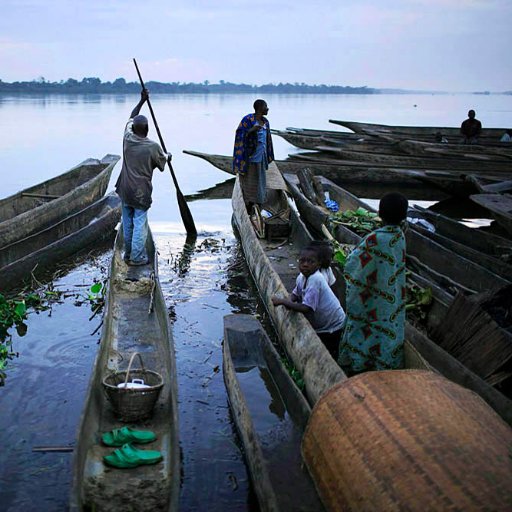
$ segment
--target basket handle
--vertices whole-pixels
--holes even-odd
[[[138,356],[140,361],[141,367],[145,375],[146,372],[141,355],[139,353],[135,352],[131,355],[129,362],[128,368],[126,374],[125,383],[124,383],[126,388],[126,384],[127,385],[131,368],[135,356]]]

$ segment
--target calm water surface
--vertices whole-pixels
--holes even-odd
[[[230,199],[198,200],[189,204],[200,234],[194,248],[185,247],[185,235],[178,212],[173,185],[167,171],[155,174],[150,222],[158,248],[162,286],[173,322],[178,371],[181,442],[183,477],[180,506],[182,510],[248,511],[257,509],[230,416],[222,375],[222,317],[234,311],[260,315],[264,321],[266,316],[251,282],[232,228]],[[10,363],[6,385],[0,389],[0,509],[7,511],[42,511],[65,510],[69,494],[71,453],[32,453],[33,446],[72,446],[99,337],[99,315],[92,318],[90,307],[80,304],[93,280],[105,278],[111,251],[99,250],[70,262],[54,285],[65,294],[49,311],[30,314],[27,334],[22,338],[14,337],[14,347],[20,356]],[[78,96],[0,97],[0,198],[63,172],[88,157],[100,158],[107,153],[122,154],[121,139],[125,122],[138,96]],[[459,126],[469,108],[475,109],[484,126],[507,127],[512,113],[512,96],[436,95],[347,96],[265,96],[270,108],[269,119],[273,128],[299,127],[337,129],[327,121],[331,118],[395,124]],[[224,181],[228,177],[201,160],[180,153],[183,148],[228,155],[232,150],[234,131],[241,117],[250,111],[254,97],[242,95],[204,96],[155,96],[151,98],[167,148],[174,153],[174,166],[183,194],[191,194]],[[279,159],[297,150],[275,136],[276,155]],[[113,172],[110,190],[120,170],[120,163]],[[150,126],[150,137],[156,137]]]

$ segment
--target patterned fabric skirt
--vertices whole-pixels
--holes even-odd
[[[239,177],[245,202],[248,203],[253,203],[261,205],[265,203],[266,199],[266,173],[268,166],[265,161],[255,163],[248,163],[247,172]]]

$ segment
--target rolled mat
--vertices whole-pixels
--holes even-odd
[[[315,406],[307,426],[302,443],[302,454],[325,507],[331,511],[459,510],[463,511],[512,510],[512,430],[478,395],[432,372],[419,370],[367,372],[351,378],[334,386],[323,395]]]

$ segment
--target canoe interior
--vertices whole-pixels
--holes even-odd
[[[319,511],[323,509],[310,476],[302,460],[300,448],[303,433],[311,411],[307,402],[289,375],[272,343],[258,321],[250,315],[227,315],[224,319],[223,369],[230,405],[237,428],[243,441],[245,454],[251,474],[252,482],[259,500],[261,510],[272,510]]]
[[[456,290],[480,292],[498,288],[505,285],[509,282],[508,278],[500,276],[487,267],[484,262],[475,262],[454,252],[448,248],[442,245],[442,239],[433,240],[413,228],[406,231],[407,246],[407,254],[410,260],[414,258],[415,266],[418,270],[440,286],[445,287],[450,281]],[[369,210],[374,211],[371,207],[358,198],[332,183],[323,180],[324,188],[329,192],[330,198],[336,200],[340,206],[341,211],[363,207]],[[349,231],[343,226],[337,226],[336,232]],[[502,267],[496,262],[496,272]]]
[[[0,201],[0,222],[4,221],[52,201],[95,177],[100,172],[110,165],[107,163],[101,163],[97,161],[93,161],[90,163],[81,164],[66,173],[24,190],[14,195]],[[47,200],[44,196],[48,196]]]
[[[339,185],[347,188],[353,193],[361,197],[372,199],[380,198],[384,193],[399,190],[410,198],[420,200],[442,200],[450,196],[433,186],[427,186],[420,180],[403,173],[386,168],[369,168],[363,163],[356,161],[354,166],[346,162],[336,161],[334,165],[324,160],[319,162],[314,156],[311,160],[283,160],[275,162],[283,174],[294,174],[305,167],[309,167],[315,175],[325,176]],[[203,159],[222,171],[233,176],[232,163],[232,156],[227,156],[203,153],[194,151],[184,150],[184,153]]]
[[[416,216],[423,218],[435,226],[436,231],[444,236],[486,254],[497,257],[502,257],[506,255],[512,255],[512,240],[475,228],[471,228],[458,221],[427,209],[415,206],[412,212]]]
[[[74,473],[71,500],[71,510],[126,510],[127,505],[131,510],[177,510],[180,475],[177,399],[177,380],[173,341],[167,310],[158,280],[156,255],[152,237],[148,237],[147,247],[151,264],[140,267],[128,267],[122,259],[122,234],[116,238],[114,255],[112,260],[108,295],[106,305],[101,341],[91,377],[78,433],[73,466]],[[149,429],[157,434],[157,440],[147,445],[147,449],[160,450],[164,460],[157,464],[123,471],[105,466],[101,458],[114,449],[102,446],[100,439],[102,433],[125,425],[116,418],[103,390],[102,381],[105,376],[116,370],[126,370],[130,356],[135,352],[141,353],[146,369],[158,372],[164,378],[164,385],[151,418],[147,421],[127,425],[142,429]]]
[[[484,160],[477,155],[455,156],[446,156],[442,158],[431,156],[415,156],[396,153],[392,151],[388,152],[380,151],[378,147],[370,151],[361,151],[353,150],[352,147],[341,147],[319,146],[318,149],[322,152],[317,155],[320,158],[332,158],[339,159],[340,162],[346,161],[364,163],[369,165],[416,169],[439,169],[471,171],[484,174],[509,174],[511,162],[508,158],[492,155],[495,158]]]
[[[0,210],[3,219],[0,223],[0,247],[6,246],[57,223],[64,218],[84,208],[101,198],[106,192],[112,171],[120,157],[116,155],[107,155],[100,160],[89,159],[64,174],[28,189],[22,191],[0,202]],[[40,196],[46,196],[46,191],[56,192],[49,195],[50,199],[44,199]]]
[[[312,237],[293,209],[290,210],[290,232],[288,238],[270,241],[262,240],[257,237],[245,206],[239,181],[237,178],[232,199],[234,225],[239,235],[247,263],[262,300],[268,311],[283,348],[304,378],[306,396],[312,406],[322,393],[335,383],[346,378],[345,374],[333,359],[305,317],[284,307],[273,307],[271,297],[275,295],[288,296],[294,285],[298,272],[297,260],[301,249],[310,243]],[[283,191],[273,191],[277,194],[284,196]],[[273,194],[269,194],[269,199],[271,202]]]
[[[455,382],[476,392],[499,413],[505,421],[512,425],[512,401],[503,394],[470,370],[421,332],[408,321],[406,323],[404,351],[406,368],[433,368]],[[415,272],[411,277],[419,286],[431,288],[433,293],[433,302],[428,312],[426,320],[427,331],[431,333],[443,320],[453,299],[453,295],[448,294],[444,289],[438,286],[429,279]],[[289,187],[294,193],[294,197],[302,215],[316,224],[326,221],[327,215],[307,200],[298,189],[295,182],[289,180]],[[358,199],[343,191],[343,195],[338,189],[340,195],[334,196],[332,188],[328,188],[331,198],[336,198],[344,208],[354,209],[361,205]],[[360,237],[342,225],[336,232],[336,237],[341,243],[354,244],[359,243]],[[337,285],[341,287],[337,293],[343,306],[345,306],[344,297],[344,279],[340,277]],[[324,187],[327,180],[323,180]]]
[[[475,202],[475,203],[482,206],[490,211],[497,221],[508,233],[510,238],[512,235],[512,194],[476,194],[469,197]]]
[[[111,194],[87,207],[63,219],[50,227],[7,246],[0,248],[0,269],[6,265],[25,256],[30,253],[35,252],[83,228],[96,219],[104,212],[108,209],[117,208],[119,211],[120,202],[118,198],[115,194]]]
[[[83,210],[71,215],[60,222],[44,230],[6,247],[0,249],[0,290],[4,292],[13,288],[20,288],[31,279],[32,273],[41,279],[58,263],[72,255],[110,238],[113,242],[116,227],[121,215],[121,202],[115,193],[111,193]]]

